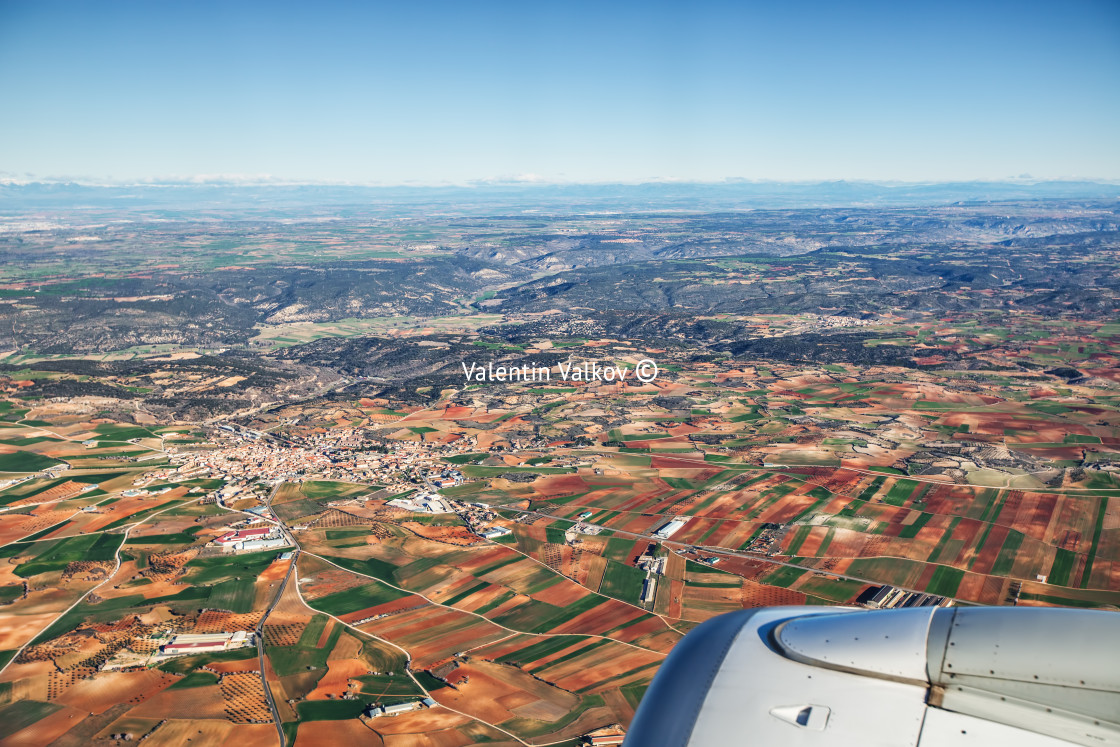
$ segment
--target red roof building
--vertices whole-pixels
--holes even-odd
[[[270,535],[273,531],[273,527],[262,527],[258,528],[229,532],[217,538],[215,542],[222,545],[231,545],[240,542],[262,539]]]

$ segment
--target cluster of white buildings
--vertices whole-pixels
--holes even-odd
[[[214,544],[220,546],[225,552],[240,551],[249,552],[287,546],[288,542],[273,525],[231,531],[213,540]]]
[[[436,514],[441,513],[454,513],[455,509],[449,500],[435,493],[422,493],[403,498],[399,498],[388,501],[387,505],[415,512]]]
[[[436,701],[430,698],[424,698],[420,700],[405,702],[387,706],[370,706],[366,711],[365,715],[370,718],[377,718],[383,716],[394,716],[423,708],[425,707],[430,708],[436,705]]]
[[[134,488],[126,490],[121,493],[122,497],[156,496],[170,491],[175,488],[172,486],[163,486],[158,488],[148,489]],[[91,486],[92,488],[97,486]]]
[[[865,606],[875,609],[888,609],[918,607],[953,606],[953,599],[935,595],[909,591],[885,585],[880,588],[864,602]]]
[[[252,635],[245,631],[237,631],[232,633],[226,632],[210,634],[178,634],[169,642],[160,647],[160,653],[165,656],[169,656],[218,652],[253,645]]]
[[[311,479],[385,483],[390,476],[401,473],[429,475],[437,488],[460,484],[464,478],[460,471],[441,462],[439,457],[467,450],[467,443],[451,445],[413,442],[405,440],[394,442],[391,453],[353,450],[365,442],[361,429],[344,428],[310,436],[299,443],[271,439],[256,431],[223,427],[223,433],[229,440],[222,439],[214,449],[181,451],[172,446],[167,449],[172,467],[154,474],[157,479],[179,480],[203,477],[221,478],[230,483],[257,482],[260,475],[267,475],[270,481],[301,481]]]

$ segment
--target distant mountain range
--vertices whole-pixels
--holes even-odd
[[[418,206],[430,204],[528,209],[604,209],[632,211],[868,206],[942,205],[946,204],[1051,199],[1120,199],[1120,183],[1081,181],[991,181],[920,183],[884,183],[853,181],[830,181],[809,183],[730,181],[714,183],[676,182],[569,184],[485,183],[472,186],[367,186],[304,184],[169,183],[130,185],[92,185],[70,182],[0,183],[0,213],[17,213],[35,209],[112,208],[169,210],[239,208],[276,209],[317,206]]]

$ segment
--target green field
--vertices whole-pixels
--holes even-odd
[[[916,537],[921,528],[925,526],[933,516],[933,514],[925,513],[921,513],[917,519],[911,524],[903,526],[899,534],[900,538],[912,538]]]
[[[407,596],[405,592],[399,592],[378,582],[374,581],[361,586],[338,592],[312,600],[308,600],[309,605],[316,609],[335,615],[340,615],[379,605]]]
[[[229,651],[191,656],[179,657],[169,660],[159,665],[159,669],[168,672],[180,674],[188,674],[201,667],[212,663],[241,661],[256,658],[258,654],[255,647],[248,646]]]
[[[1065,586],[1069,584],[1070,576],[1076,562],[1076,554],[1072,551],[1060,548],[1056,550],[1055,559],[1051,569],[1047,580],[1049,584],[1061,586]]]
[[[638,568],[609,560],[598,592],[632,603],[638,603],[646,573]]]
[[[395,585],[399,585],[396,575],[398,567],[385,561],[375,558],[370,558],[363,560],[323,554],[324,558],[341,567],[354,572],[382,580]]]
[[[130,537],[125,545],[177,544],[175,545],[188,545],[193,544],[196,540],[195,535],[202,530],[202,526],[194,526],[182,532],[166,534],[157,534],[140,537]]]
[[[918,484],[914,481],[908,480],[897,480],[891,487],[882,499],[883,503],[890,505],[901,506],[906,502],[914,491]]]
[[[326,615],[314,615],[311,622],[305,628],[298,642],[292,646],[268,646],[266,652],[277,674],[282,677],[304,671],[325,669],[327,660],[331,652],[345,628],[341,625],[335,624],[323,647],[317,649],[316,645],[329,619]]]
[[[62,462],[56,459],[32,452],[24,451],[17,451],[8,453],[0,453],[0,471],[7,472],[37,472]]]
[[[171,685],[169,689],[185,689],[210,685],[217,684],[219,680],[217,675],[211,672],[205,671],[193,671],[185,677]]]
[[[196,558],[188,563],[183,581],[195,585],[216,584],[223,581],[234,580],[255,580],[266,567],[273,562],[278,554],[277,550],[265,550],[265,551],[235,555]]]
[[[934,572],[930,582],[925,591],[930,594],[948,597],[954,597],[965,575],[965,570],[944,566],[938,566]]]
[[[787,588],[792,585],[799,579],[809,571],[799,568],[781,566],[776,568],[768,574],[762,580],[765,584]]]
[[[3,741],[17,732],[39,721],[64,707],[59,704],[26,699],[0,708],[0,741]]]
[[[364,700],[343,700],[305,701],[297,704],[296,709],[301,721],[345,720],[358,718],[367,706]]]
[[[27,551],[35,553],[34,560],[21,564],[14,569],[17,575],[26,578],[37,574],[63,570],[69,563],[84,560],[104,561],[114,559],[116,551],[120,546],[124,535],[116,534],[97,534],[85,535],[52,541],[41,542],[27,547]]]
[[[236,613],[246,613],[251,612],[255,595],[254,578],[246,578],[245,579],[224,581],[211,587],[207,603],[212,608],[227,610]]]

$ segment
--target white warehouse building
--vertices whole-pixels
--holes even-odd
[[[654,532],[654,536],[663,539],[667,539],[684,527],[688,520],[680,519],[675,519],[663,525]]]

